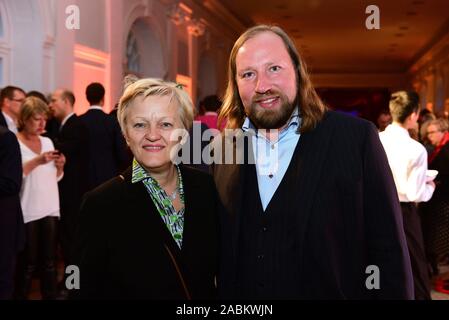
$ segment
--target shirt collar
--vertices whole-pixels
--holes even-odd
[[[72,112],[66,116],[62,121],[60,127],[61,128],[63,127],[65,123],[66,123],[71,116],[75,114],[76,113]]]
[[[135,158],[133,159],[132,168],[132,177],[131,181],[133,184],[141,181],[148,178],[152,178],[151,177],[147,171],[139,164]]]
[[[131,183],[137,183],[146,179],[150,179],[148,180],[153,184],[158,185],[157,181],[153,178],[151,176],[138,162],[134,157],[132,165],[132,174]],[[182,180],[180,172],[179,166],[175,165],[177,170],[179,181],[180,179],[180,183],[182,186]]]
[[[385,131],[394,134],[405,135],[409,137],[410,135],[407,129],[406,129],[402,127],[398,124],[396,123],[392,123],[386,127]]]
[[[103,108],[101,106],[93,105],[88,108],[91,109],[102,110],[103,112]]]
[[[3,110],[2,112],[7,122],[11,122],[14,123],[13,119],[5,112]]]
[[[293,111],[290,117],[287,126],[282,130],[284,131],[290,128],[291,127],[297,128],[299,127],[301,123],[301,119],[299,113],[298,107],[296,107]],[[246,132],[250,130],[250,129],[256,131],[257,129],[248,117],[246,117],[242,126],[242,130]]]
[[[3,114],[8,127],[12,132],[11,128],[17,128],[17,126],[15,122],[12,117],[9,116],[6,112],[2,111]]]

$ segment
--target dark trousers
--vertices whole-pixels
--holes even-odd
[[[401,202],[401,206],[403,217],[403,222],[411,263],[413,275],[415,296],[415,300],[431,300],[430,291],[430,281],[429,270],[424,247],[424,243],[420,219],[416,205],[413,203],[409,203]]]
[[[58,217],[46,217],[41,219],[34,221],[25,224],[26,234],[26,241],[25,250],[20,254],[17,273],[16,294],[16,299],[27,299],[30,291],[33,275],[36,271],[40,271],[40,288],[43,299],[55,299],[57,295],[56,253],[57,225],[58,221]]]
[[[14,280],[14,272],[17,253],[15,247],[11,246],[12,241],[9,239],[5,239],[7,235],[4,233],[0,233],[0,283],[0,300],[8,300],[13,298]]]
[[[77,216],[79,203],[75,205],[69,205],[61,203],[61,218],[59,224],[59,239],[61,246],[62,254],[64,262],[64,270],[68,265],[73,265],[75,260],[74,255],[74,240],[76,235],[77,223],[76,218]],[[65,283],[68,275],[64,271],[63,276],[61,281],[58,286],[59,294],[60,294],[59,298],[61,299],[66,291]]]
[[[76,217],[78,208],[75,206],[61,206],[61,218],[59,224],[59,238],[61,245],[62,253],[64,261],[65,266],[73,264],[73,244],[75,236],[76,230]]]

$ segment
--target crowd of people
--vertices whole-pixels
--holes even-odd
[[[29,296],[33,276],[39,273],[41,282],[41,296],[45,299],[55,299],[66,294],[64,283],[58,284],[56,266],[58,251],[62,254],[65,266],[73,264],[74,241],[76,230],[76,220],[83,195],[87,192],[119,174],[119,169],[132,163],[116,119],[102,110],[105,91],[100,83],[92,83],[86,89],[86,97],[90,104],[88,111],[80,117],[74,113],[75,96],[71,91],[64,89],[57,89],[48,98],[41,93],[34,91],[27,93],[19,87],[7,86],[1,90],[0,99],[1,103],[0,126],[8,130],[4,136],[14,133],[19,147],[19,154],[14,156],[15,162],[11,163],[11,155],[2,157],[2,185],[10,188],[11,184],[20,188],[14,195],[8,193],[4,195],[2,189],[1,210],[7,213],[0,224],[5,237],[2,247],[2,274],[7,282],[1,286],[2,297],[10,297],[14,287],[14,298],[26,300]],[[16,245],[20,250],[16,260],[15,251],[10,249],[13,242],[24,241],[24,246]],[[15,152],[15,143],[1,144],[5,151]],[[3,257],[3,247],[9,247],[6,251]],[[7,161],[11,167],[5,166],[3,161]],[[10,274],[16,274],[14,281]]]
[[[74,113],[75,95],[67,89],[57,89],[48,98],[36,91],[27,93],[19,87],[7,86],[0,91],[0,299],[28,299],[33,276],[40,274],[41,294],[44,299],[276,299],[430,299],[430,276],[438,273],[438,264],[449,255],[449,136],[447,120],[420,110],[419,98],[415,92],[400,91],[392,94],[388,112],[379,117],[379,131],[371,122],[329,110],[313,88],[305,63],[290,37],[279,27],[260,25],[246,30],[235,43],[229,58],[228,85],[222,102],[215,96],[206,97],[200,104],[201,133],[210,128],[217,130],[199,150],[213,155],[214,163],[177,163],[173,156],[186,135],[173,139],[177,131],[189,133],[191,146],[195,109],[186,91],[177,83],[156,79],[125,78],[122,97],[110,115],[104,112],[105,88],[99,83],[91,83],[86,89],[89,110],[80,116]],[[59,251],[66,266],[76,265],[80,272],[80,288],[68,291],[64,280],[58,285],[56,264]],[[374,266],[378,271],[377,279],[370,285],[367,272]],[[441,281],[441,290],[449,290],[448,283]]]
[[[414,92],[407,92],[403,91],[392,94],[390,105],[390,110],[380,112],[377,123],[381,138],[392,170],[402,207],[406,206],[410,209],[403,208],[403,214],[409,250],[412,260],[412,265],[416,270],[415,286],[420,292],[421,297],[430,298],[429,294],[432,283],[435,289],[444,293],[449,293],[449,278],[447,274],[441,275],[440,269],[449,266],[449,182],[448,178],[449,162],[449,122],[444,113],[438,116],[427,109],[420,109],[418,95]]]

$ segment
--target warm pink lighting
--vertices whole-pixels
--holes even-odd
[[[110,73],[110,55],[101,51],[77,44],[76,43],[74,51],[75,62],[74,65],[74,76],[73,89],[76,99],[75,112],[79,115],[85,112],[88,108],[89,104],[85,96],[85,89],[90,83],[95,82],[102,83],[106,90],[104,111],[108,112],[112,109],[113,105],[111,105],[111,95],[109,75]]]

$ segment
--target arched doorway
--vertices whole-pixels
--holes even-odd
[[[125,57],[124,74],[134,74],[140,77],[150,77],[163,78],[166,73],[166,64],[163,46],[160,38],[153,28],[148,18],[138,18],[132,25],[127,37],[125,52]]]

